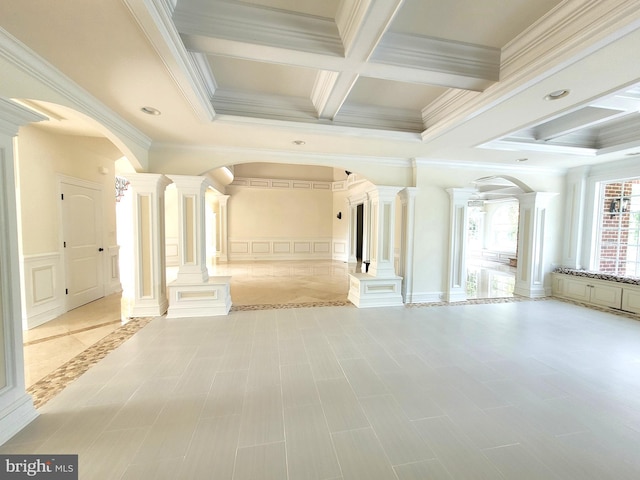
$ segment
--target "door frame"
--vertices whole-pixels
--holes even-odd
[[[58,174],[58,187],[57,198],[60,202],[64,184],[68,184],[89,189],[98,191],[102,199],[100,216],[100,236],[102,241],[102,245],[106,245],[106,237],[104,225],[104,189],[102,184],[62,174]],[[60,207],[58,210],[58,234],[59,248],[61,263],[61,288],[65,290],[68,283],[67,260],[64,245],[64,220],[62,204],[60,203]],[[103,297],[106,292],[107,279],[106,277],[107,267],[106,260],[108,255],[100,255]],[[70,311],[67,295],[62,291],[64,312]],[[104,252],[107,252],[107,247]]]

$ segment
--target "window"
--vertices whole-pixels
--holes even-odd
[[[519,204],[517,201],[510,201],[496,207],[490,218],[490,243],[489,248],[495,250],[507,252],[516,252],[517,248],[518,230]]]
[[[600,184],[600,205],[597,238],[598,242],[596,250],[596,263],[598,271],[617,275],[640,277],[640,178],[613,181]]]

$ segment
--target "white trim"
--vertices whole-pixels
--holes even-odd
[[[444,301],[444,292],[424,292],[420,293],[415,293],[409,294],[405,300],[405,303],[413,304],[428,303],[438,303]]]
[[[73,107],[88,116],[96,120],[111,131],[122,137],[126,138],[144,151],[148,151],[151,145],[151,138],[146,135],[112,111],[81,87],[6,31],[0,27],[0,58],[4,58],[11,64],[25,72],[33,78],[68,100]]]
[[[22,257],[24,276],[24,296],[23,329],[27,330],[43,324],[65,313],[66,309],[64,295],[64,274],[62,266],[62,257],[60,251],[42,254],[26,255]]]
[[[460,161],[456,161],[415,158],[413,163],[418,167],[436,167],[439,169],[445,168],[454,169],[483,170],[498,171],[502,173],[508,172],[526,174],[540,174],[562,176],[566,174],[568,170],[567,168],[516,165],[504,163],[481,163]]]
[[[333,239],[329,237],[315,237],[311,238],[295,237],[229,237],[228,242],[229,248],[228,257],[230,261],[271,260],[333,260]]]

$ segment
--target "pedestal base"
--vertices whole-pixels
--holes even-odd
[[[402,277],[395,276],[391,277],[373,277],[372,275],[364,273],[355,273],[350,275],[350,287],[348,296],[348,300],[359,308],[397,306],[402,306],[403,302],[401,290]]]
[[[34,407],[32,399],[30,395],[24,393],[17,398],[12,404],[0,411],[0,446],[25,427],[38,416],[38,412]]]
[[[230,290],[230,276],[217,276],[210,277],[207,283],[187,284],[174,282],[169,285],[169,306],[166,318],[206,317],[204,316],[220,316],[228,314],[232,305]]]

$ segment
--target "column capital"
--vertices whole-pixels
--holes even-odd
[[[395,199],[396,195],[405,187],[399,186],[381,186],[377,185],[371,189],[366,192],[369,198],[373,200],[378,199],[387,200],[391,200]]]
[[[403,204],[406,204],[408,200],[416,199],[415,198],[419,190],[419,188],[415,187],[406,187],[401,190],[398,194]]]
[[[202,192],[208,187],[213,185],[210,179],[206,177],[202,176],[174,175],[166,175],[174,184],[177,188],[182,190],[191,191],[195,193]]]
[[[144,173],[130,173],[123,176],[130,182],[131,188],[139,192],[144,191],[155,191],[159,189],[164,190],[168,185],[172,183],[171,179],[162,174]]]
[[[449,194],[451,199],[458,202],[467,201],[475,194],[478,192],[476,188],[447,188],[446,190]]]

